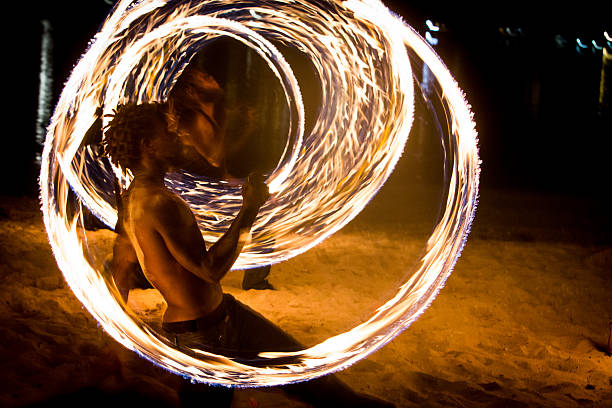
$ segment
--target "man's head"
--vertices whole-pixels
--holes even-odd
[[[168,131],[167,110],[166,104],[150,103],[144,104],[128,103],[118,107],[112,119],[105,129],[103,141],[104,153],[114,164],[133,171],[142,165],[144,158],[155,160],[169,167],[176,161],[180,151],[180,145],[176,134]]]
[[[224,93],[213,77],[195,68],[188,67],[183,73],[169,94],[168,100],[170,123],[170,129],[176,132],[184,144],[191,146],[211,164],[216,167],[222,166],[224,159],[224,133],[222,129],[224,118],[223,99]]]

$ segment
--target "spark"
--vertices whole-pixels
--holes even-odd
[[[413,322],[431,303],[449,275],[463,248],[475,211],[478,192],[479,166],[476,130],[468,104],[453,77],[427,42],[378,0],[359,0],[318,2],[214,0],[204,1],[123,0],[117,4],[73,71],[57,104],[46,138],[40,180],[43,217],[55,257],[71,289],[109,335],[133,351],[172,372],[200,381],[239,387],[270,386],[311,379],[347,367],[383,346]],[[228,36],[253,49],[264,59],[284,89],[290,113],[288,140],[283,156],[267,181],[275,197],[263,206],[253,227],[252,238],[235,264],[235,270],[287,260],[317,245],[352,220],[368,203],[389,177],[402,153],[413,122],[414,106],[413,75],[412,66],[415,62],[429,68],[447,114],[449,178],[445,210],[428,243],[417,270],[365,323],[303,351],[288,354],[263,349],[260,358],[294,354],[297,363],[262,367],[197,350],[191,355],[174,348],[168,340],[142,322],[119,298],[109,277],[95,267],[80,218],[83,206],[112,228],[117,220],[111,181],[115,177],[126,188],[132,175],[96,156],[94,147],[82,145],[84,135],[94,121],[97,107],[109,114],[122,101],[163,101],[194,53],[218,36]],[[241,206],[240,188],[187,174],[170,174],[165,183],[190,205],[206,240],[212,243],[226,230]],[[295,47],[310,58],[320,78],[323,105],[312,131],[304,133],[304,115],[300,91],[289,65],[271,41]],[[69,199],[70,189],[79,199]]]

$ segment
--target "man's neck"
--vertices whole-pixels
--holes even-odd
[[[157,167],[145,166],[144,167],[140,167],[134,170],[132,173],[134,177],[134,180],[145,181],[151,183],[157,184],[163,186],[164,184],[164,178],[166,173],[165,169]]]

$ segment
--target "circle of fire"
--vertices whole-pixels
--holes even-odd
[[[194,380],[238,387],[269,386],[301,381],[346,368],[390,341],[411,323],[428,307],[446,280],[460,254],[473,219],[478,193],[479,164],[475,126],[466,99],[446,67],[424,39],[377,0],[336,0],[308,2],[221,0],[171,2],[162,0],[119,1],[69,77],[52,118],[44,148],[40,182],[44,221],[57,262],[73,292],[113,338],[161,367]],[[81,223],[83,206],[112,228],[118,218],[113,204],[112,179],[117,177],[124,186],[130,183],[130,175],[108,167],[83,140],[99,106],[107,113],[124,101],[160,101],[165,97],[191,57],[209,41],[219,36],[230,36],[255,50],[266,62],[284,88],[292,118],[285,153],[267,181],[275,198],[263,206],[254,225],[251,243],[246,247],[233,268],[241,269],[284,261],[316,245],[352,220],[384,184],[401,155],[412,124],[414,98],[412,66],[427,67],[440,90],[439,99],[448,120],[448,194],[445,208],[414,274],[368,320],[350,330],[309,348],[295,353],[262,352],[261,359],[292,355],[296,363],[255,367],[200,350],[188,355],[178,350],[116,300],[114,289],[104,273],[94,267]],[[240,188],[183,174],[167,177],[167,186],[186,200],[194,212],[206,240],[213,241],[223,233],[241,206]],[[323,104],[313,130],[303,134],[303,109],[298,85],[289,67],[270,40],[295,47],[310,58],[320,78]]]

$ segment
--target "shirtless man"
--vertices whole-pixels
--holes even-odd
[[[116,243],[114,257],[118,262],[113,268],[114,279],[123,298],[127,301],[129,270],[138,263],[149,281],[159,290],[168,304],[163,319],[164,323],[192,320],[207,315],[219,307],[223,296],[219,282],[235,262],[260,207],[268,197],[267,187],[262,181],[251,177],[243,187],[243,207],[227,231],[208,251],[191,210],[181,199],[166,189],[163,181],[166,173],[173,169],[173,165],[181,153],[181,144],[176,135],[167,131],[167,125],[164,121],[166,107],[158,104],[123,106],[110,124],[106,136],[108,153],[114,162],[132,170],[134,177],[129,189],[123,198],[123,214],[122,223],[125,234],[120,234],[118,240],[129,241]],[[192,126],[199,128],[201,153],[212,164],[217,164],[214,148],[207,149],[207,145],[218,144],[212,124],[206,131],[205,115],[193,119]]]

